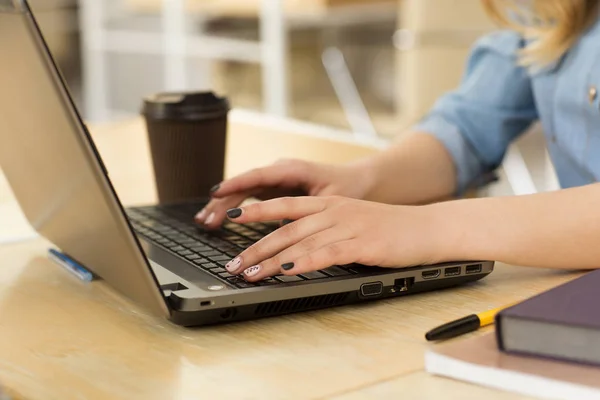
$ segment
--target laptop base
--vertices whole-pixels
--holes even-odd
[[[295,313],[322,309],[339,306],[370,302],[383,299],[403,296],[430,291],[446,289],[478,281],[488,274],[418,282],[402,292],[399,287],[396,292],[390,293],[391,287],[384,287],[381,295],[366,297],[362,295],[360,290],[273,301],[264,303],[236,306],[224,308],[193,311],[177,311],[178,304],[172,304],[171,321],[177,325],[186,326],[202,326],[244,321]]]

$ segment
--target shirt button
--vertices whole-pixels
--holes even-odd
[[[596,86],[591,86],[589,89],[589,94],[588,92],[589,100],[590,104],[593,104],[596,99],[598,95],[598,90]]]

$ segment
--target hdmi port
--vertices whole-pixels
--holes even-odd
[[[440,275],[440,271],[441,270],[438,269],[434,270],[426,271],[422,272],[422,278],[425,279],[432,279],[436,278]]]

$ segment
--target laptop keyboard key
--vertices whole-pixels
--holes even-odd
[[[289,276],[284,275],[280,276],[276,276],[275,279],[281,282],[286,283],[303,281],[303,279],[301,277],[297,276]]]
[[[260,286],[267,286],[280,284],[281,283],[275,280],[276,279],[269,278],[258,282],[256,283]]]
[[[272,232],[277,229],[274,227],[259,223],[251,223],[247,225],[254,230],[263,234],[266,235]]]
[[[341,276],[346,276],[351,274],[347,271],[339,267],[335,266],[331,267],[330,267],[323,270],[321,271],[328,275],[332,277]]]
[[[212,250],[210,251],[203,251],[198,253],[201,254],[201,255],[208,258],[221,255],[222,254],[216,251]]]
[[[255,287],[257,286],[253,284],[245,281],[246,280],[239,280],[235,285],[240,288],[250,288]]]
[[[212,248],[208,247],[210,246],[202,245],[191,245],[193,246],[188,246],[189,249],[196,252],[205,252],[212,251]],[[198,241],[197,243],[199,243]]]
[[[226,261],[231,259],[228,256],[227,259],[225,260],[216,261],[215,263],[216,263],[221,266],[224,267],[230,262],[228,261]]]
[[[249,288],[256,287],[256,284],[255,284],[248,282],[241,278],[236,276],[237,277],[233,277],[227,278],[227,281],[232,284],[240,288]]]
[[[312,271],[310,272],[303,273],[300,275],[306,279],[311,280],[317,279],[326,278],[329,276],[319,271]]]
[[[247,240],[238,240],[233,242],[239,247],[246,248],[251,246],[254,242]]]
[[[224,261],[228,262],[232,260],[231,259],[230,257],[225,255],[220,254],[216,256],[209,256],[208,258],[213,261],[215,262]]]
[[[200,264],[202,268],[209,270],[216,269],[214,268],[219,268],[220,266],[216,264],[208,262],[204,261],[206,262],[204,262]]]

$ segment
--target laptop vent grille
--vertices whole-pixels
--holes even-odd
[[[346,292],[347,293],[340,293],[323,295],[286,300],[277,301],[261,304],[256,308],[255,313],[257,315],[262,316],[300,311],[338,305],[342,304],[346,300],[350,293]]]

